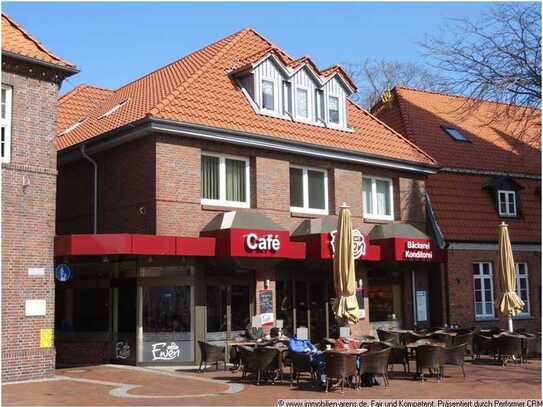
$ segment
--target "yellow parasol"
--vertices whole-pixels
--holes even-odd
[[[334,283],[337,298],[334,305],[334,311],[337,320],[345,324],[352,323],[357,323],[359,319],[359,309],[356,297],[356,286],[355,269],[353,253],[353,240],[351,215],[347,205],[345,203],[341,206],[338,220],[338,224],[335,242],[335,246],[333,263]]]
[[[518,315],[524,307],[524,303],[517,294],[515,289],[516,283],[516,276],[515,265],[507,225],[503,221],[499,230],[499,235],[498,248],[496,262],[497,275],[501,289],[503,294],[499,303],[499,311],[508,317],[508,328],[511,333],[513,330],[512,316]]]

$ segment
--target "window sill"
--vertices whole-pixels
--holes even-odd
[[[512,318],[514,320],[512,321],[523,320],[531,320],[535,319],[534,317],[528,314],[524,315],[519,315]]]
[[[328,214],[326,213],[315,213],[299,211],[290,211],[291,217],[298,218],[319,218],[323,216],[328,216]]]
[[[394,222],[394,218],[393,217],[389,218],[373,217],[367,215],[363,215],[363,218],[364,222],[369,223],[374,223],[381,224],[392,223]]]
[[[477,317],[475,318],[475,322],[486,322],[497,321],[500,319],[498,318],[494,316],[495,317]]]
[[[211,211],[230,211],[238,209],[248,209],[251,207],[249,206],[235,206],[222,203],[214,204],[201,202],[201,208],[202,210]]]

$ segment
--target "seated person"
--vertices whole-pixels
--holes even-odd
[[[318,350],[309,340],[299,340],[295,338],[290,338],[288,342],[288,348],[290,352],[300,353],[304,353],[309,355],[310,360],[313,367],[318,373],[319,380],[321,385],[324,386],[326,382],[325,367],[325,361],[323,353]]]

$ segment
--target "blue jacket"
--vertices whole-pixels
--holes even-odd
[[[317,351],[317,348],[308,340],[299,340],[295,338],[290,338],[288,343],[288,347],[289,351],[299,353],[313,353]]]

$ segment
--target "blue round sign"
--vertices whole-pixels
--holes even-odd
[[[69,280],[71,275],[71,271],[68,265],[63,263],[64,264],[59,264],[55,269],[55,277],[58,281],[63,282],[65,282]]]

